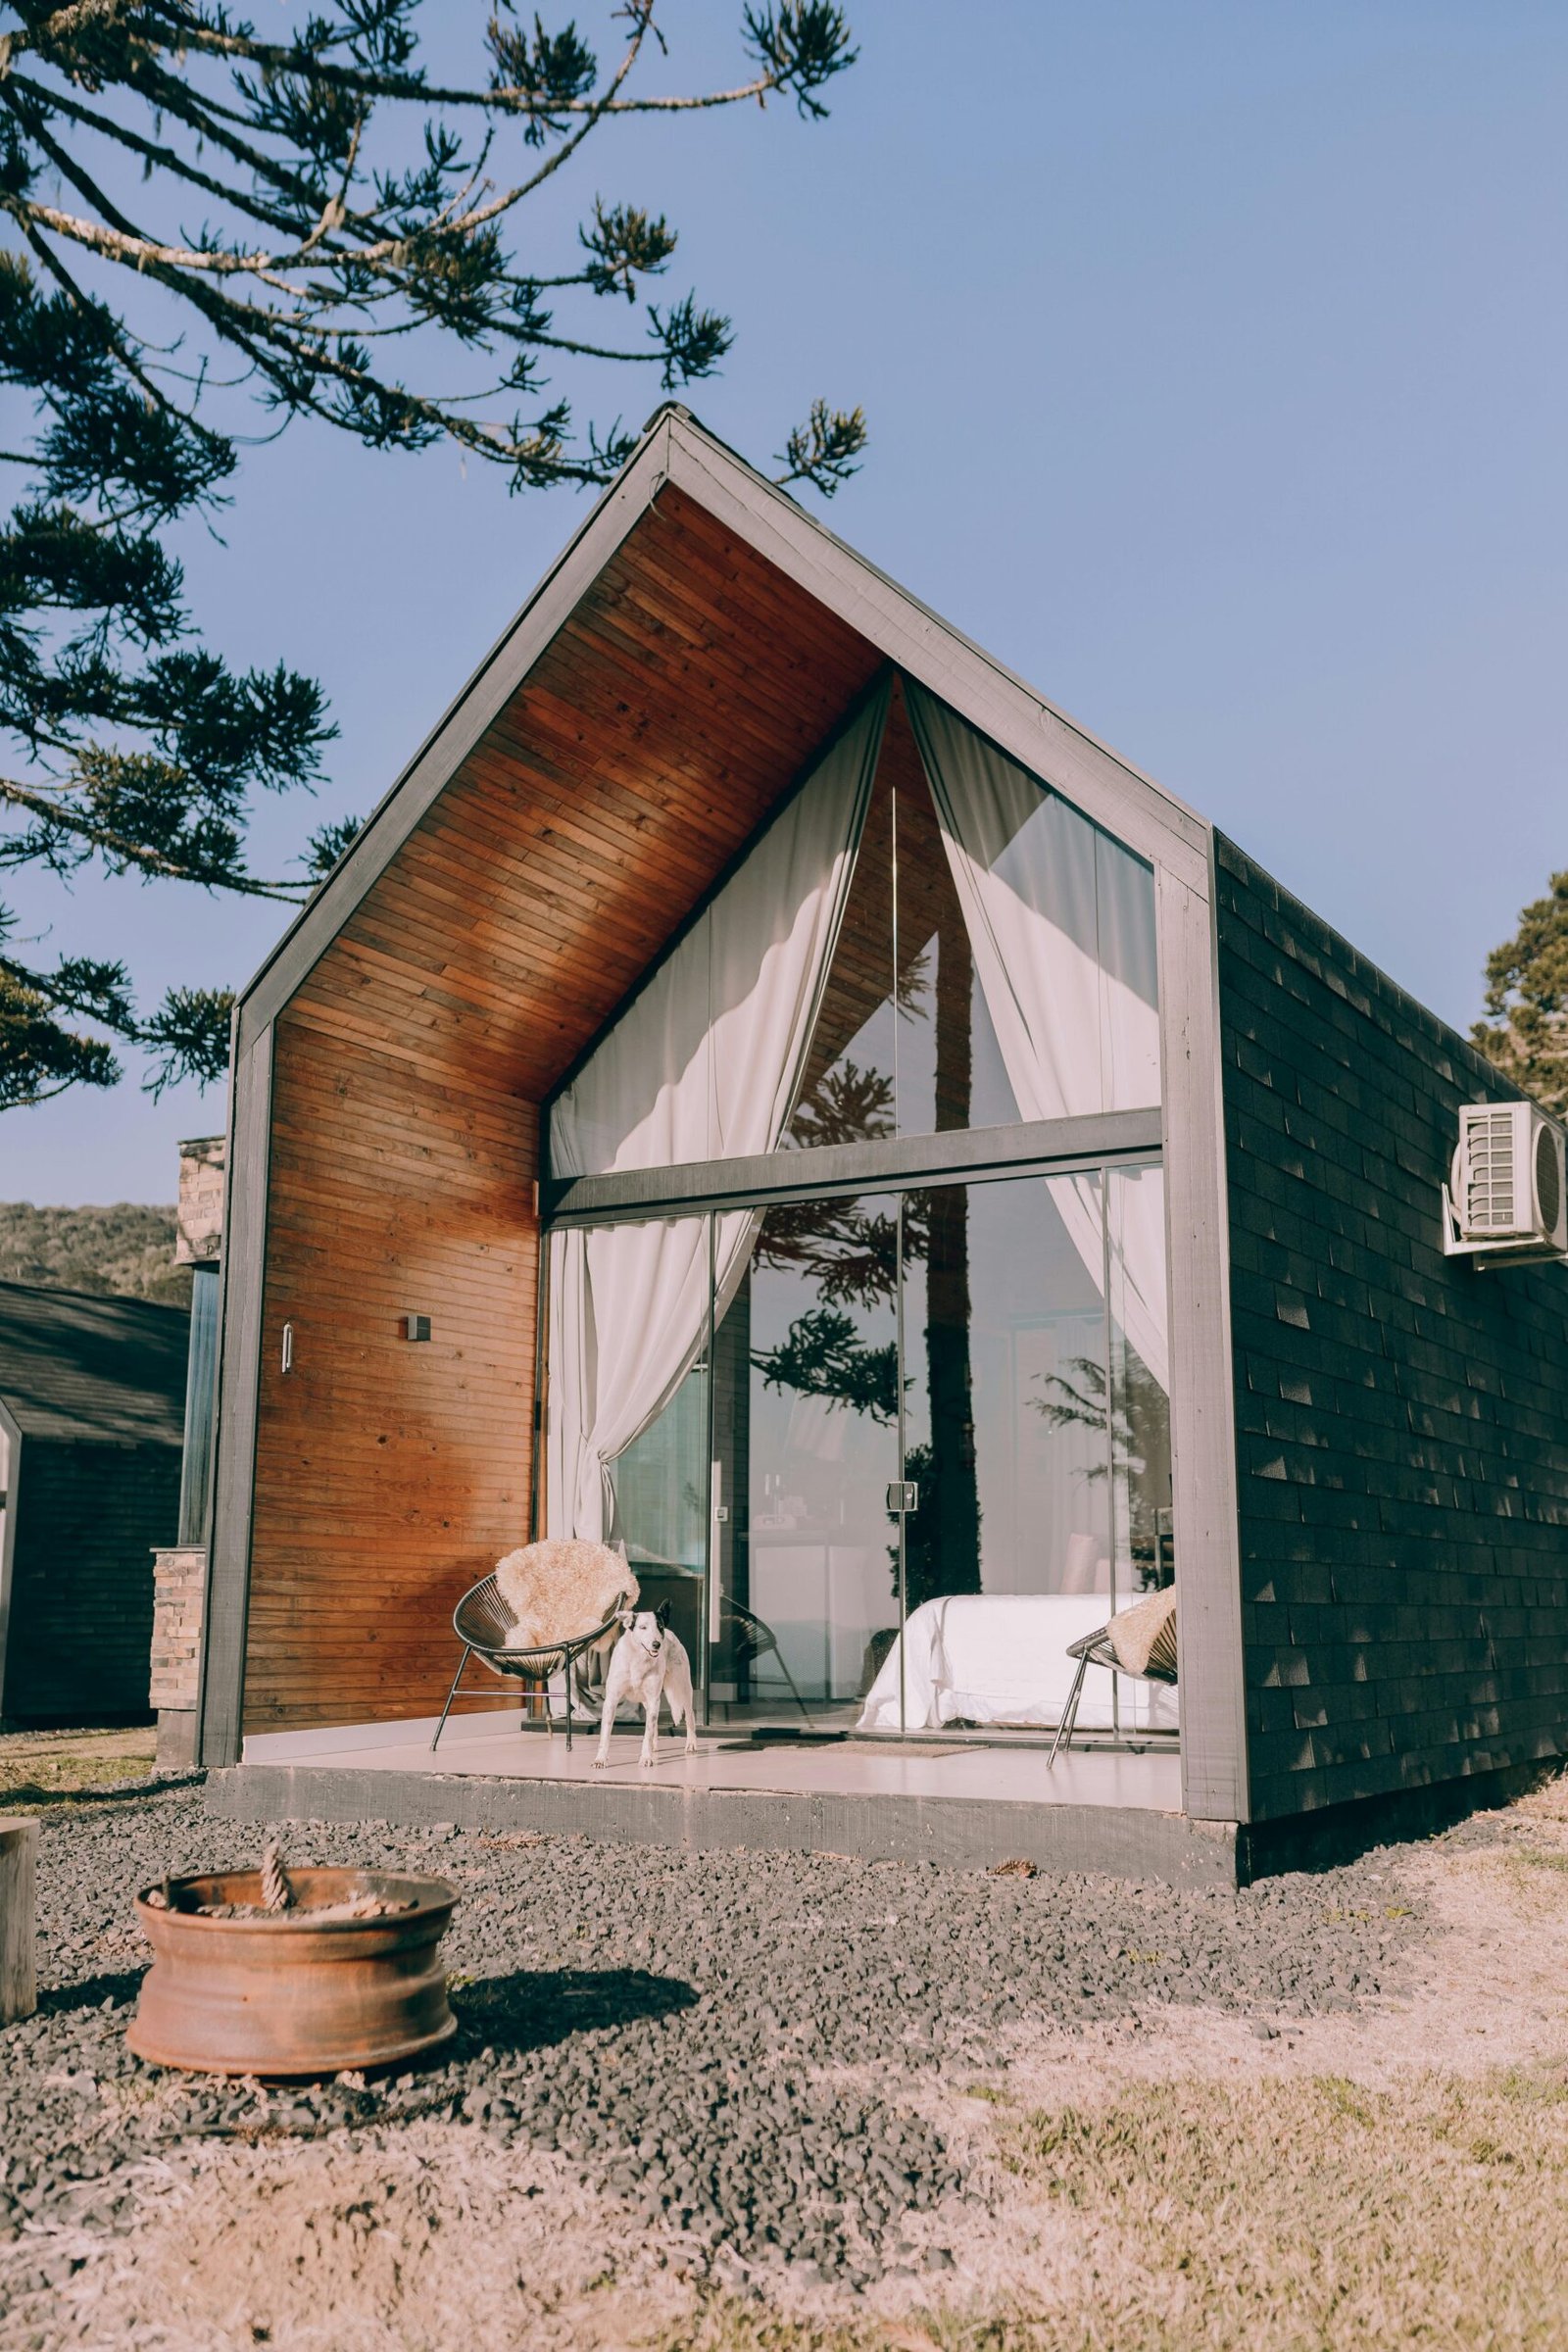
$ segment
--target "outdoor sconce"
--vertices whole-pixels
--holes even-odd
[[[431,1320],[428,1315],[410,1312],[404,1316],[404,1337],[411,1342],[428,1342],[431,1338]]]

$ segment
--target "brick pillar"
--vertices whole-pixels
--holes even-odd
[[[151,1661],[150,1702],[158,1716],[156,1758],[160,1768],[186,1768],[195,1762],[198,1684],[206,1567],[206,1547],[184,1546],[154,1551],[155,1599]]]

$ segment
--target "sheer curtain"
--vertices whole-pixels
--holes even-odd
[[[550,1111],[550,1170],[557,1178],[773,1152],[794,1106],[865,816],[890,696],[886,682],[868,698],[696,923],[659,968]],[[610,1463],[661,1414],[702,1348],[708,1329],[710,1280],[709,1219],[699,1217],[558,1232],[550,1241],[550,1403],[547,1447],[547,1533],[604,1541],[613,1530]],[[745,1266],[755,1215],[743,1209],[713,1217],[711,1278],[720,1314]]]
[[[1021,1118],[1026,1122],[1158,1104],[1160,1085],[1152,875],[1147,866],[910,678],[903,684],[984,995]],[[1109,1237],[1127,1339],[1162,1390],[1170,1387],[1162,1187],[1140,1188]],[[1077,1252],[1103,1294],[1105,1238],[1097,1178],[1053,1178],[1050,1190]]]

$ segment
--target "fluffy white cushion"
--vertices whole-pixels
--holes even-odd
[[[574,1540],[549,1540],[515,1549],[496,1563],[497,1589],[515,1621],[508,1648],[529,1651],[578,1638],[602,1625],[622,1595],[626,1606],[634,1606],[640,1594],[637,1580],[622,1554],[601,1544]]]

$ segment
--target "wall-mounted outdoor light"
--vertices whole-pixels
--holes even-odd
[[[410,1312],[404,1316],[404,1337],[411,1342],[428,1342],[431,1338],[431,1318],[425,1314]]]

